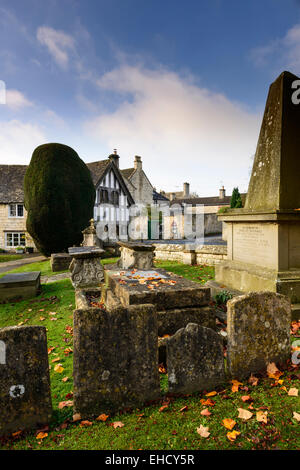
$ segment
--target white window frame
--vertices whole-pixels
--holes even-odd
[[[5,232],[5,247],[8,248],[15,248],[19,246],[25,247],[26,245],[26,233],[23,231],[17,232],[19,231],[14,231],[10,232]],[[12,235],[12,240],[13,244],[11,245],[8,244],[8,235]],[[16,244],[14,244],[14,235],[18,235],[18,243]],[[21,235],[24,235],[24,244],[21,244]]]
[[[22,204],[9,204],[8,207],[8,217],[11,218],[24,218],[24,205]],[[21,216],[18,215],[18,206],[22,206],[22,209],[23,215]],[[11,208],[14,207],[15,209],[15,214],[17,215],[11,215]]]

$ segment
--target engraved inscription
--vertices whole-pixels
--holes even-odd
[[[276,247],[274,227],[265,225],[264,226],[256,224],[238,224],[234,226],[233,233],[233,259],[237,261],[248,262],[246,263],[262,266],[273,268],[276,268],[276,255],[274,251]]]

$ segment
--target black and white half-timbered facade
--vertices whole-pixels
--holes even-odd
[[[115,150],[107,159],[87,164],[92,176],[96,191],[96,197],[94,211],[94,219],[99,226],[107,230],[114,226],[116,230],[116,235],[125,237],[127,234],[127,229],[130,218],[129,213],[129,207],[135,203],[129,190],[119,169],[119,157]]]

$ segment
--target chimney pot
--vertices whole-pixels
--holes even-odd
[[[134,168],[137,170],[142,170],[142,161],[140,156],[135,156],[134,163]]]
[[[190,188],[188,187],[190,187],[189,183],[185,182],[183,185],[183,197],[189,197],[190,193]]]
[[[222,186],[219,191],[219,199],[224,199],[226,194],[226,190],[225,190],[224,186]]]

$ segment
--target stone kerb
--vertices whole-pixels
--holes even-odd
[[[252,293],[233,298],[227,302],[227,319],[228,349],[227,354],[229,371],[232,377],[241,379],[253,373],[266,369],[268,363],[275,362],[283,362],[290,357],[290,335],[291,307],[289,299],[282,295],[271,292],[252,292]]]
[[[52,414],[51,396],[46,331],[46,327],[34,326],[14,326],[0,329],[0,436],[21,430],[27,430],[37,427],[41,427],[50,421]]]

